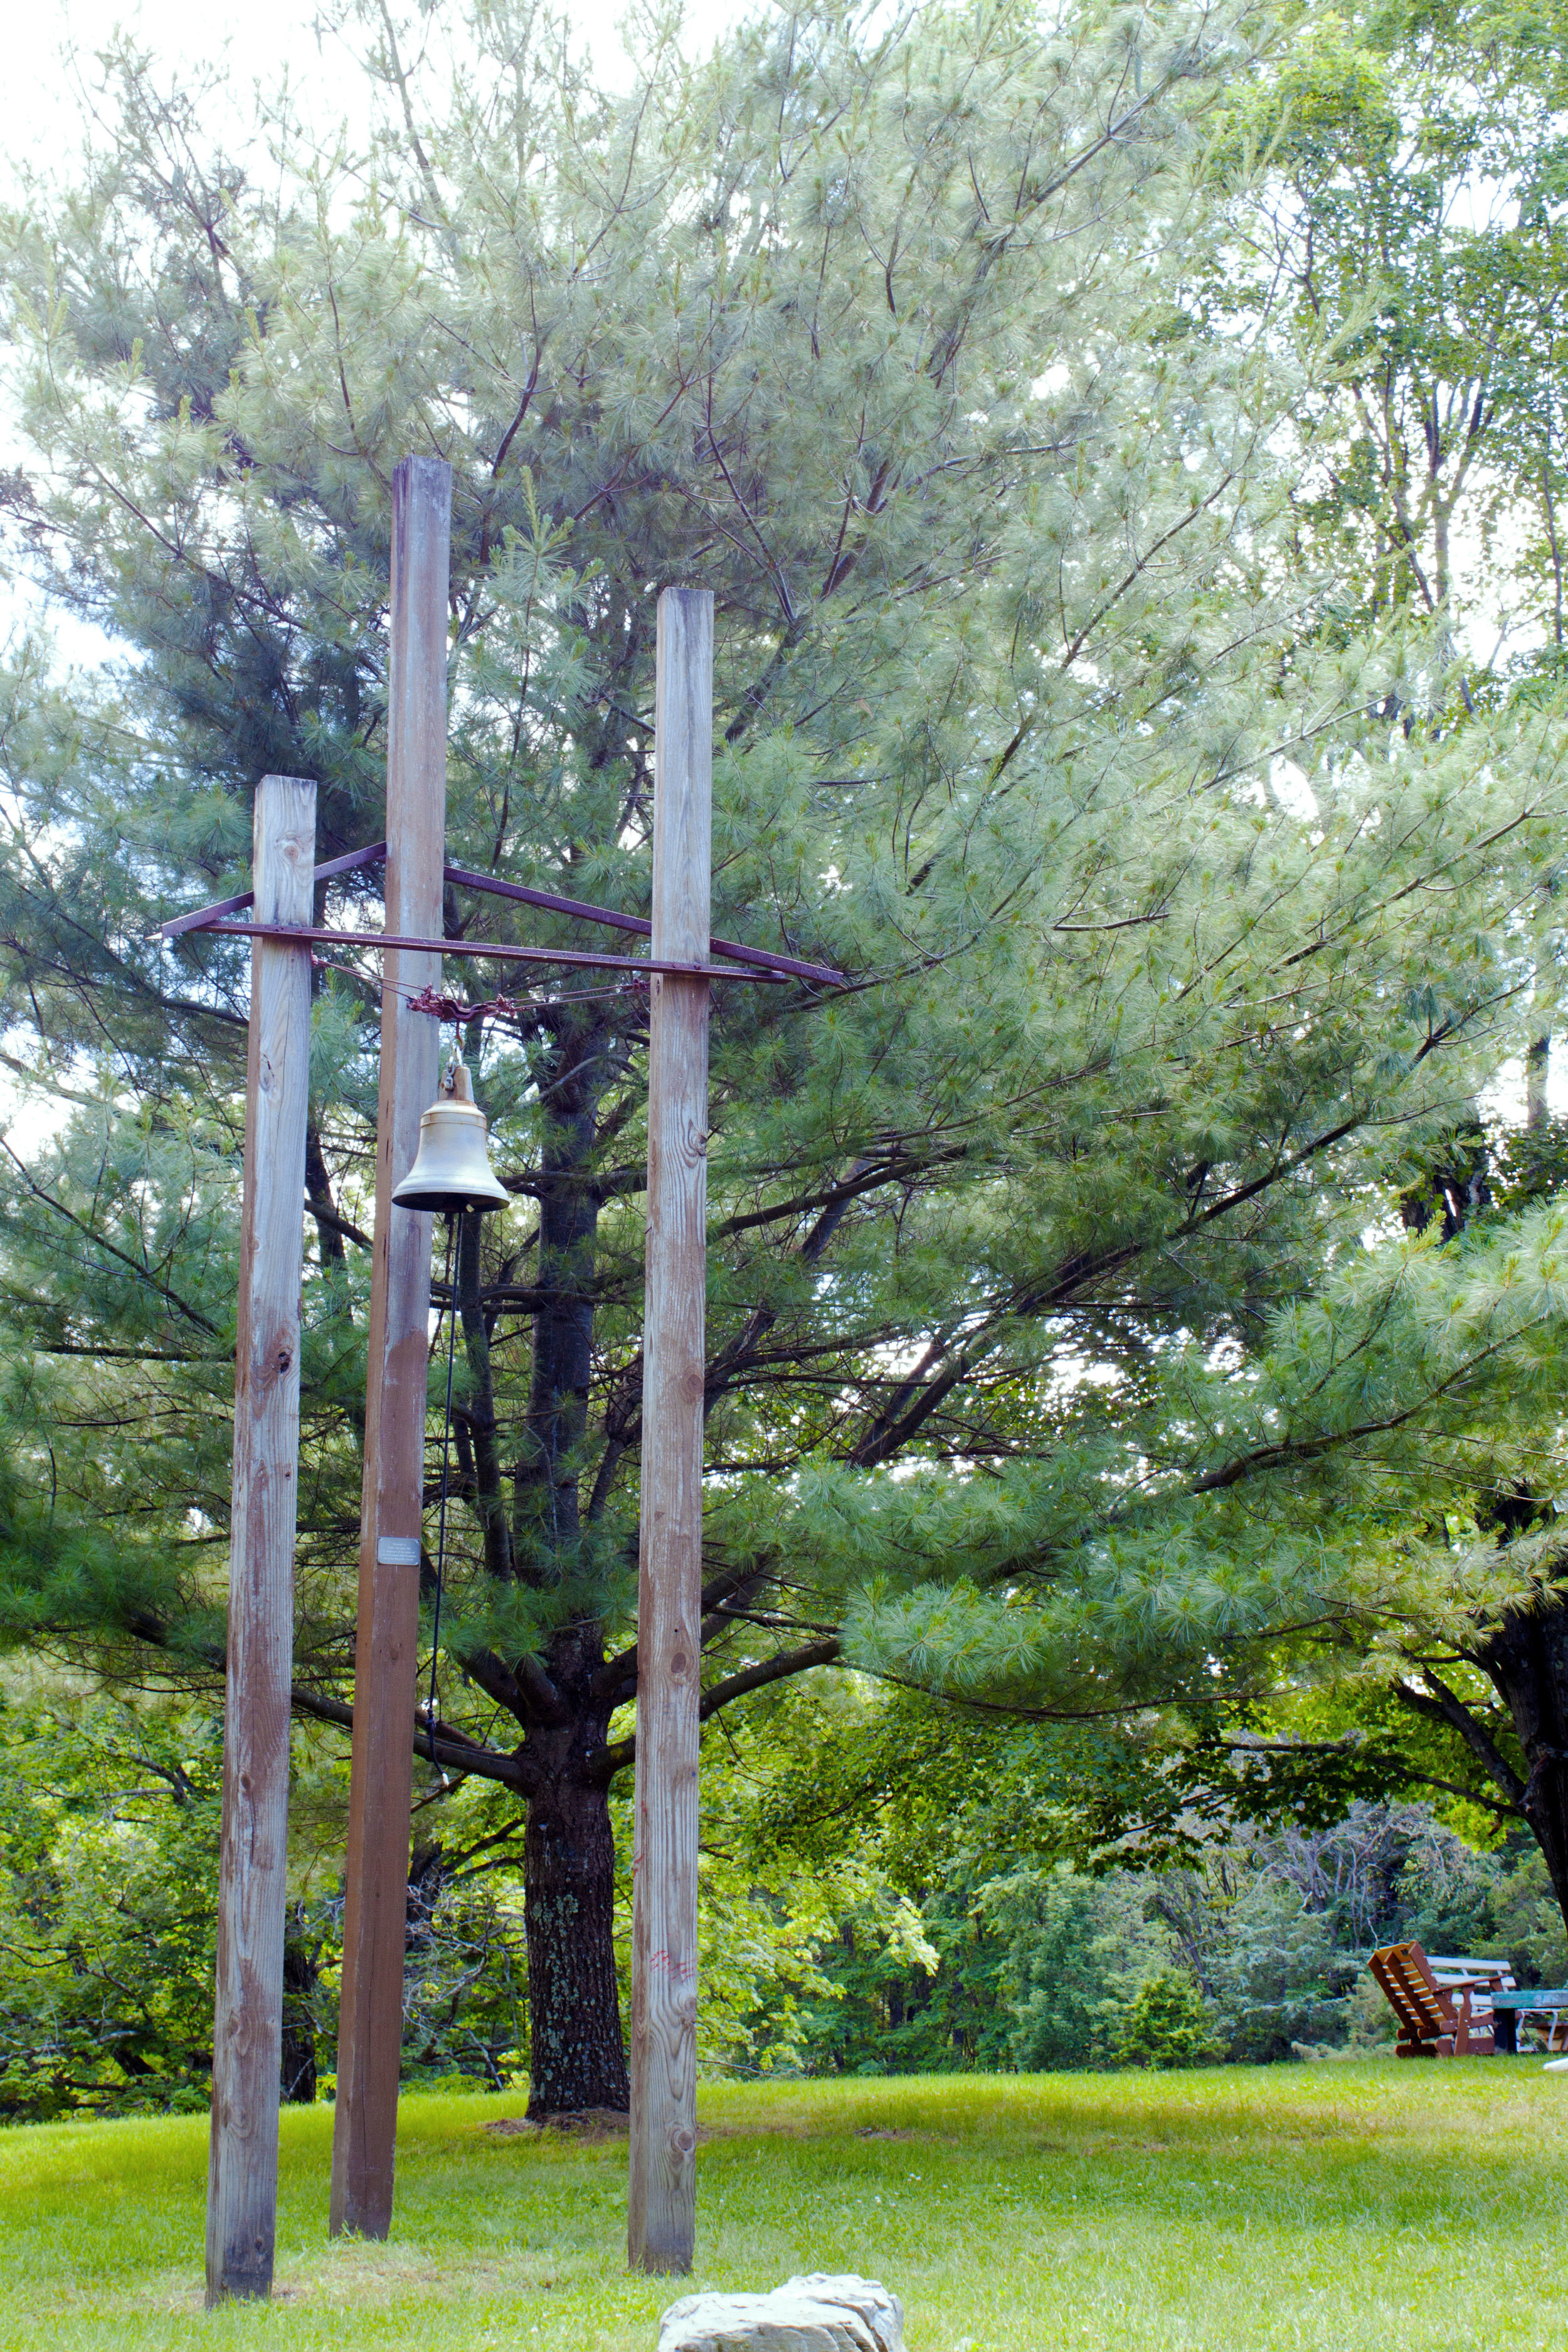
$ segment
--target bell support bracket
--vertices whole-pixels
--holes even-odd
[[[847,985],[847,976],[835,969],[713,936],[709,940],[709,955],[727,958],[728,965],[675,964],[641,959],[616,959],[584,951],[509,948],[466,941],[394,939],[385,934],[320,929],[308,934],[315,940],[428,950],[435,944],[446,954],[489,955],[598,968],[705,974],[711,978],[801,979],[834,988]],[[647,938],[653,934],[651,920],[518,885],[447,863],[443,868],[443,880],[538,908]],[[223,919],[243,912],[255,902],[248,891],[157,925],[153,936],[171,940],[197,931],[224,931],[238,936],[270,936],[265,926],[241,925]],[[364,867],[385,856],[386,843],[381,842],[316,866],[313,879],[319,882]],[[748,972],[730,968],[733,963],[752,967]]]
[[[735,967],[641,957],[618,956],[587,950],[544,949],[516,945],[320,928],[301,928],[286,933],[291,940],[329,944],[421,951],[444,955],[628,972],[755,982],[784,982],[796,974],[771,968]],[[280,934],[268,924],[214,921],[204,927],[205,933],[264,939]],[[823,970],[819,976],[843,986],[844,976]]]

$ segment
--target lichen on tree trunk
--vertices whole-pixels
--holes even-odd
[[[629,2088],[615,1962],[614,1930],[615,1850],[606,1793],[568,1771],[546,1783],[529,1803],[525,1852],[525,1908],[529,1973],[531,2064],[530,2116],[537,2117],[595,2107],[627,2109]]]
[[[607,1035],[601,1020],[565,1013],[552,1021],[535,1063],[539,1091],[550,1112],[532,1189],[538,1202],[531,1361],[508,1514],[489,1341],[483,1305],[479,1220],[468,1219],[458,1259],[458,1302],[465,1338],[464,1470],[469,1501],[483,1534],[486,1571],[497,1584],[527,1583],[544,1595],[560,1590],[579,1565],[584,1532],[579,1487],[594,1345],[594,1296],[599,1198],[592,1177]],[[514,1785],[525,1802],[524,1884],[531,2045],[531,2116],[630,2104],[613,1939],[616,1859],[605,1756],[614,1696],[601,1688],[605,1663],[605,1625],[573,1608],[528,1659],[465,1654],[463,1664],[473,1678],[514,1716],[521,1729]]]

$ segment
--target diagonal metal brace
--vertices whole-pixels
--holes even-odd
[[[448,864],[443,868],[444,880],[551,912],[619,929],[645,938],[651,937],[651,923],[647,919],[513,883]],[[834,969],[712,936],[710,941],[710,954],[754,968],[763,976],[800,978],[829,988],[847,985],[847,975]],[[162,923],[153,934],[169,940],[197,930],[216,929],[241,931],[245,927],[226,923],[222,919],[243,912],[254,903],[253,893],[246,892]],[[364,867],[385,856],[384,841],[320,865],[313,871],[317,882]],[[659,969],[642,961],[579,957],[567,952],[516,951],[519,955],[562,963],[583,961],[593,967],[645,971]],[[319,931],[310,936],[358,944],[363,935]],[[440,942],[443,952],[479,952],[458,942]],[[410,945],[414,942],[384,940],[384,944]],[[711,976],[742,977],[715,971]]]
[[[210,920],[204,928],[211,935],[256,938],[285,938],[300,942],[356,946],[381,950],[402,949],[450,956],[617,971],[781,984],[793,975],[763,967],[687,963],[662,959],[620,956],[566,949],[543,949],[497,943],[416,937],[377,932]]]

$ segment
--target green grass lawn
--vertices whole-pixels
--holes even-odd
[[[1558,2352],[1568,2344],[1568,2078],[1504,2060],[1419,2066],[1374,2062],[1149,2075],[942,2078],[703,2088],[696,2286],[763,2288],[801,2269],[856,2270],[882,2278],[905,2299],[910,2352]],[[325,2239],[331,2114],[324,2107],[285,2114],[277,2296],[204,2317],[200,2303],[206,2131],[203,2117],[56,2125],[0,2132],[0,2347],[79,2347],[408,2346],[415,2352],[654,2352],[656,2316],[682,2284],[627,2279],[624,2269],[625,2141],[489,2134],[485,2124],[521,2113],[522,2099],[419,2095],[404,2103],[395,2234],[385,2246]]]

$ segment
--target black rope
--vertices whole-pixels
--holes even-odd
[[[447,1519],[456,1331],[458,1320],[458,1304],[452,1276],[455,1242],[462,1211],[448,1212],[447,1257],[445,1281],[448,1298],[448,1344],[438,1522],[427,1721],[429,1755],[433,1767],[439,1769],[436,1743],[438,1646],[444,1581],[444,1551]]]

